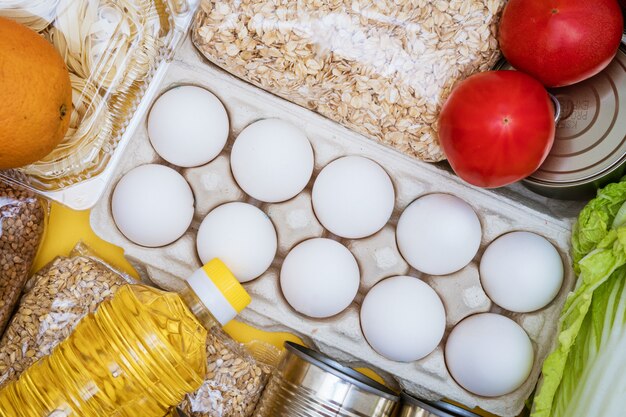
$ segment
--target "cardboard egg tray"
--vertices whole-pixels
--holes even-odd
[[[369,140],[303,108],[285,101],[234,78],[205,61],[188,41],[177,54],[161,84],[159,94],[176,85],[191,84],[202,86],[214,93],[224,104],[230,117],[231,133],[227,147],[216,159],[204,166],[188,169],[175,168],[188,180],[195,194],[196,212],[192,227],[183,237],[169,246],[153,249],[138,246],[126,239],[118,230],[111,215],[110,196],[117,180],[134,167],[148,163],[165,163],[150,146],[144,115],[116,173],[116,179],[92,212],[91,225],[102,238],[124,248],[127,258],[148,279],[164,288],[175,290],[181,286],[180,277],[185,278],[201,265],[196,250],[195,239],[198,226],[208,212],[225,202],[244,201],[260,207],[274,222],[279,241],[277,257],[269,270],[261,277],[244,285],[254,300],[240,318],[257,327],[270,331],[287,331],[301,336],[306,342],[332,357],[355,366],[367,366],[380,373],[389,383],[405,389],[418,396],[432,399],[444,397],[472,407],[477,406],[501,416],[516,416],[531,393],[540,375],[540,368],[554,341],[559,312],[574,281],[568,251],[572,215],[577,208],[534,197],[517,186],[496,192],[470,187],[442,167],[419,162]],[[500,397],[488,398],[476,396],[460,387],[448,373],[443,354],[446,337],[455,324],[469,315],[488,311],[500,313],[513,319],[524,328],[532,340],[535,352],[535,363],[530,377],[518,390]],[[377,354],[364,339],[359,322],[359,305],[369,289],[384,278],[404,274],[415,276],[430,284],[443,300],[447,314],[446,336],[436,350],[420,361],[409,363],[392,362]],[[291,122],[307,133],[315,151],[315,172],[306,190],[290,201],[276,204],[262,204],[248,197],[236,184],[229,167],[229,149],[240,131],[253,122],[265,118],[279,118]],[[473,206],[483,225],[483,239],[481,249],[472,263],[459,272],[447,276],[431,277],[410,268],[400,255],[395,240],[395,226],[402,211],[418,197],[435,192],[449,193],[458,196]],[[529,314],[515,314],[504,311],[492,303],[481,288],[478,271],[479,260],[487,245],[502,234],[518,230],[532,231],[546,237],[559,249],[566,271],[564,285],[554,302],[542,310]],[[334,237],[320,225],[311,206],[311,188],[316,176],[329,162],[346,155],[361,155],[377,161],[389,174],[393,181],[397,197],[394,213],[389,223],[377,234],[361,240],[347,240]],[[304,240],[323,236],[340,240],[356,256],[361,272],[361,286],[356,299],[345,311],[332,318],[320,320],[305,317],[291,308],[282,295],[279,283],[280,265],[290,249]]]

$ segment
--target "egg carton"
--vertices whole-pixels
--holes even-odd
[[[126,257],[147,278],[161,287],[172,290],[180,289],[182,281],[201,265],[196,249],[195,238],[200,223],[211,210],[226,202],[241,201],[250,203],[262,209],[274,223],[278,238],[278,253],[270,269],[261,277],[244,285],[254,301],[241,315],[242,320],[264,330],[291,332],[331,357],[355,366],[367,366],[380,373],[390,383],[421,397],[431,399],[445,398],[503,416],[516,416],[537,384],[542,362],[553,346],[559,313],[575,278],[568,253],[572,216],[579,207],[534,197],[520,187],[511,187],[496,192],[474,188],[464,183],[443,167],[414,160],[355,133],[308,110],[278,98],[231,76],[202,59],[190,42],[186,42],[178,52],[160,86],[161,94],[176,85],[189,84],[201,86],[214,93],[225,104],[230,120],[230,137],[225,150],[209,164],[197,168],[183,169],[175,167],[189,182],[195,195],[195,218],[187,233],[171,245],[154,249],[139,246],[127,240],[117,228],[112,217],[110,200],[115,181],[92,212],[90,220],[96,233],[104,239],[124,248]],[[465,390],[455,382],[446,368],[443,353],[446,338],[452,328],[465,317],[480,312],[497,312],[511,318],[525,329],[534,344],[535,360],[531,375],[523,385],[514,392],[495,398],[479,397]],[[369,346],[362,333],[359,320],[359,306],[368,290],[384,278],[407,274],[417,277],[428,283],[441,297],[447,313],[446,335],[435,351],[419,361],[408,363],[395,362],[382,357]],[[229,164],[229,151],[239,132],[251,123],[264,118],[279,118],[294,124],[307,134],[315,153],[315,169],[313,177],[305,190],[291,201],[274,204],[261,203],[244,194],[233,178]],[[446,276],[428,276],[411,268],[398,252],[395,236],[395,226],[402,211],[417,198],[430,193],[448,193],[458,196],[470,204],[478,214],[483,230],[481,249],[472,262],[459,272]],[[517,314],[501,310],[485,294],[479,280],[478,263],[487,245],[501,235],[519,229],[543,235],[558,248],[565,267],[564,285],[555,300],[543,310],[527,314]],[[335,159],[348,155],[360,155],[376,161],[388,172],[393,181],[396,194],[395,208],[389,223],[375,235],[360,240],[339,239],[325,230],[316,218],[311,203],[311,189],[315,178],[322,168]],[[296,312],[285,300],[279,285],[279,271],[284,257],[298,243],[315,237],[329,237],[340,241],[353,253],[360,267],[361,281],[359,292],[353,303],[339,315],[325,319],[311,319]],[[148,139],[146,117],[140,123],[116,173],[116,179],[137,166],[149,163],[168,164],[156,154]]]

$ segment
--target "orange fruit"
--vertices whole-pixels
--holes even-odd
[[[48,41],[27,27],[8,19],[0,17],[0,169],[18,168],[41,159],[51,152],[62,140],[68,129],[72,108],[72,90],[68,70],[61,56]]]

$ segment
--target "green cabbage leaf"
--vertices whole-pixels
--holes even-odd
[[[542,367],[543,378],[541,385],[534,399],[532,417],[626,417],[626,183],[626,179],[600,191],[581,213],[573,231],[572,242],[572,254],[575,270],[579,276],[575,289],[568,297],[560,317],[557,347],[547,358]]]
[[[615,228],[613,223],[620,220],[626,224],[626,208],[624,204],[626,201],[626,178],[620,182],[609,185],[599,192],[597,197],[593,200],[581,211],[577,222],[574,226],[572,238],[572,254],[575,271],[578,275],[580,272],[578,265],[581,260],[596,248],[599,243],[605,238],[609,231]]]

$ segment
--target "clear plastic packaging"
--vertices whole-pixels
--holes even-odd
[[[57,258],[29,280],[19,306],[0,342],[0,389],[19,378],[21,374],[38,360],[49,355],[55,347],[68,338],[82,319],[89,314],[95,312],[101,303],[112,298],[119,289],[134,280],[118,272],[96,257],[86,246],[79,244],[70,256]],[[206,343],[206,363],[207,373],[199,389],[186,397],[180,407],[191,417],[247,417],[251,416],[272,370],[270,366],[257,361],[244,347],[233,340],[222,330],[220,324],[210,316],[201,316],[202,322],[209,325]],[[182,294],[189,305],[194,305],[200,301],[188,290]],[[149,287],[141,287],[146,296],[150,296]]]
[[[0,390],[0,417],[41,417],[45,416],[64,417],[136,417],[161,417],[184,398],[185,394],[199,387],[202,383],[206,367],[204,349],[206,331],[177,295],[143,285],[123,285],[112,298],[101,303],[95,312],[81,319],[69,337],[62,342],[47,356],[39,360],[22,373],[19,378]]]
[[[107,184],[118,154],[122,151],[129,135],[125,135],[134,113],[142,110],[140,103],[153,78],[157,77],[174,48],[186,33],[198,0],[4,0],[0,5],[0,16],[11,18],[35,30],[52,43],[64,59],[70,72],[73,91],[73,110],[69,129],[62,143],[48,156],[32,165],[15,170],[0,172],[0,176],[28,187],[75,209],[89,208],[97,201]]]
[[[368,0],[332,1],[308,0],[297,1],[245,0],[237,1],[203,0],[192,30],[194,44],[210,61],[248,82],[338,122],[362,134],[374,138],[407,154],[430,162],[444,159],[438,141],[436,124],[441,106],[456,82],[476,72],[490,69],[499,57],[496,35],[497,21],[504,0],[386,0],[373,2]]]
[[[0,387],[18,378],[22,372],[39,359],[50,354],[54,347],[67,338],[81,319],[88,314],[94,312],[99,304],[110,297],[123,285],[131,282],[130,278],[119,273],[91,254],[85,246],[79,245],[74,250],[70,257],[58,257],[28,280],[18,306],[0,342]]]
[[[206,367],[207,373],[203,383],[195,392],[186,395],[179,408],[190,417],[251,417],[272,371],[272,367],[264,362],[274,363],[277,355],[271,355],[272,351],[269,346],[265,348],[258,347],[252,350],[265,362],[259,361],[242,345],[233,340],[222,328],[222,324],[211,315],[205,307],[191,309],[208,331],[206,343]],[[202,306],[203,304],[189,285],[184,285],[182,290],[178,291],[187,306]]]
[[[37,253],[44,233],[47,214],[47,204],[42,200],[36,197],[32,192],[25,189],[12,186],[0,181],[0,334],[1,336],[20,297],[23,288],[29,276],[32,265]]]
[[[180,407],[189,417],[251,417],[272,372],[271,366],[256,359],[244,347],[233,340],[219,328],[214,328],[209,332],[207,344],[207,355],[208,373],[202,386],[194,393],[187,395]]]

